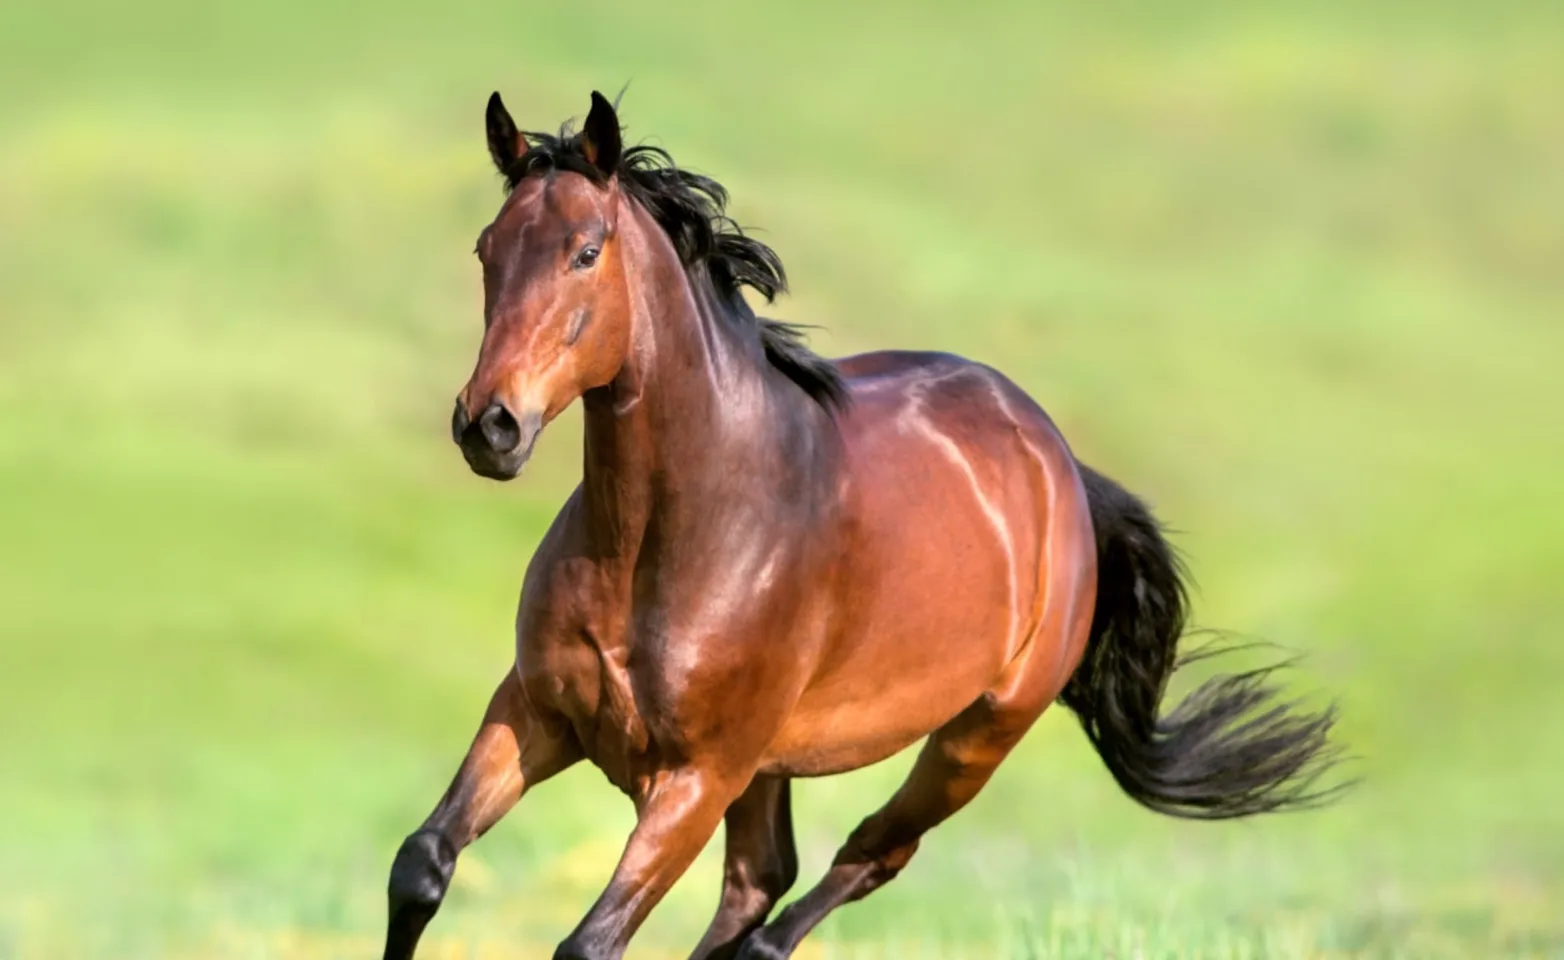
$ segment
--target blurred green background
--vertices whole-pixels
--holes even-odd
[[[1045,718],[972,807],[933,834],[900,881],[833,916],[803,952],[812,957],[1127,957],[1564,956],[1564,669],[1559,584],[1564,564],[1564,6],[1301,2],[1266,5],[951,3],[444,4],[10,1],[0,23],[0,958],[378,956],[385,873],[397,844],[441,793],[512,650],[511,613],[530,550],[579,474],[579,421],[562,417],[522,482],[501,487],[470,475],[446,435],[451,398],[470,370],[482,321],[472,241],[501,198],[481,137],[483,100],[498,87],[524,127],[548,129],[625,83],[629,139],[654,139],[733,189],[735,213],[784,255],[797,291],[776,313],[825,327],[814,343],[829,354],[893,345],[954,350],[1003,368],[1049,408],[1081,455],[1156,502],[1200,580],[1196,618],[1308,652],[1298,689],[1338,695],[1364,786],[1331,811],[1212,826],[1162,820],[1123,799],[1064,710]],[[585,765],[543,787],[467,854],[427,945],[430,957],[546,957],[602,887],[632,821],[629,805]],[[908,760],[796,789],[804,888],[851,827],[891,792]],[[716,844],[656,913],[631,956],[685,956],[716,904]]]

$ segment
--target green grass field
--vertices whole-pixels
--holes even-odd
[[[1564,957],[1564,614],[1564,110],[1564,7],[1452,4],[1082,5],[1074,16],[1025,4],[627,4],[444,3],[419,14],[359,0],[262,4],[17,0],[0,8],[0,958],[378,956],[385,873],[397,844],[442,791],[512,650],[511,615],[529,552],[579,473],[579,421],[562,417],[523,482],[501,487],[470,475],[445,433],[451,400],[475,357],[482,302],[470,244],[501,198],[482,143],[481,107],[497,87],[523,124],[545,130],[631,79],[622,110],[632,141],[650,136],[733,189],[736,212],[787,260],[796,290],[777,313],[825,327],[814,343],[832,354],[891,345],[951,349],[1001,367],[1049,407],[1080,455],[1149,497],[1177,531],[1199,581],[1197,619],[1306,651],[1299,692],[1338,696],[1363,786],[1330,811],[1214,826],[1162,820],[1123,799],[1064,710],[1046,717],[974,805],[932,835],[901,880],[831,918],[803,951],[810,957]],[[606,881],[633,814],[599,774],[583,766],[540,789],[466,856],[426,946],[430,957],[547,957]],[[805,885],[907,768],[904,758],[795,790]],[[685,956],[716,904],[716,844],[653,916],[631,956]]]

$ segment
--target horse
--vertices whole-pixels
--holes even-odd
[[[1169,711],[1162,704],[1186,622],[1185,572],[1160,523],[1138,497],[1079,461],[1042,408],[996,369],[950,354],[893,350],[828,361],[810,350],[799,327],[757,315],[744,288],[771,302],[787,284],[781,259],[726,216],[726,189],[652,145],[625,146],[616,107],[594,90],[585,123],[550,134],[519,131],[497,92],[487,101],[486,141],[507,197],[476,243],[484,290],[484,329],[474,370],[456,399],[450,431],[472,472],[502,482],[521,474],[541,431],[577,399],[584,405],[583,474],[527,565],[515,623],[515,652],[456,775],[429,818],[400,845],[390,873],[386,960],[409,959],[448,887],[459,852],[489,830],[532,788],[585,758],[631,799],[638,819],[605,890],[554,954],[556,960],[613,960],[721,825],[725,825],[724,879],[716,913],[692,958],[786,958],[830,911],[874,892],[903,871],[926,833],[969,803],[1050,703],[1068,706],[1122,790],[1146,808],[1180,818],[1223,819],[1316,805],[1332,794],[1319,778],[1335,762],[1334,705],[1312,712],[1282,698],[1267,669],[1211,677]],[[925,740],[903,785],[849,835],[821,880],[773,918],[772,909],[797,879],[789,781],[850,771],[889,757]]]

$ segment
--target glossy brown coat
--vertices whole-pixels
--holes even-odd
[[[634,801],[639,820],[607,889],[555,956],[617,959],[646,916],[727,818],[727,856],[720,910],[693,957],[785,957],[829,910],[882,886],[908,862],[923,833],[968,803],[1044,709],[1064,692],[1092,636],[1100,546],[1083,473],[1053,423],[1025,393],[995,370],[948,355],[888,351],[838,361],[837,380],[812,393],[779,369],[710,264],[682,254],[663,223],[626,186],[617,117],[597,95],[583,133],[537,165],[496,97],[489,110],[490,150],[515,187],[478,244],[486,281],[485,334],[474,373],[459,395],[452,431],[475,472],[504,480],[520,472],[539,430],[579,397],[586,413],[582,480],[543,539],[526,573],[516,624],[516,666],[502,678],[473,747],[433,816],[405,843],[394,868],[388,957],[407,958],[444,893],[457,852],[487,830],[531,787],[584,757]],[[928,738],[905,785],[851,835],[825,879],[768,925],[769,911],[797,875],[788,802],[788,778],[834,774],[878,761]],[[563,162],[570,147],[586,169]]]

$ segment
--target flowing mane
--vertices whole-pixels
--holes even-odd
[[[734,324],[756,330],[768,362],[831,413],[841,410],[849,403],[843,378],[834,363],[809,349],[800,326],[756,315],[740,292],[745,285],[757,291],[770,303],[788,287],[781,258],[768,246],[744,234],[738,224],[725,214],[729,192],[714,179],[678,167],[666,149],[644,144],[626,148],[615,173],[631,197],[642,205],[666,233],[694,283],[706,283],[726,308],[726,317]],[[507,191],[529,176],[553,170],[572,171],[600,184],[606,177],[585,155],[581,136],[567,124],[556,134],[524,132],[529,149],[504,172]]]

